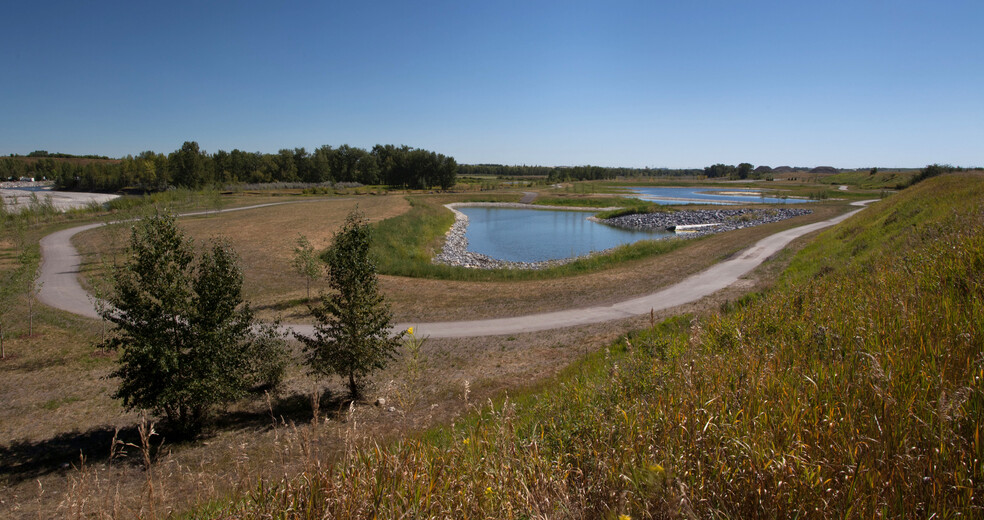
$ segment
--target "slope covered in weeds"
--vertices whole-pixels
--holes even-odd
[[[713,517],[754,518],[982,517],[984,469],[980,427],[984,414],[984,177],[976,173],[933,178],[885,200],[818,237],[813,245],[801,251],[773,291],[747,300],[725,314],[701,320],[676,318],[642,331],[570,368],[550,389],[480,409],[466,423],[425,437],[351,451],[341,464],[249,492],[221,515],[296,518],[616,518]]]

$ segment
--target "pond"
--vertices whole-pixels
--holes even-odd
[[[725,205],[730,204],[764,203],[771,204],[798,203],[815,202],[811,200],[799,198],[786,198],[763,196],[764,192],[758,190],[734,188],[668,187],[628,187],[634,193],[633,197],[664,205],[703,204]]]
[[[468,241],[468,251],[511,262],[537,262],[575,257],[646,239],[657,239],[674,236],[673,232],[626,230],[587,220],[594,212],[527,209],[497,207],[458,207],[457,209],[469,217],[469,222],[465,236]]]

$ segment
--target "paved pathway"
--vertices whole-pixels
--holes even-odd
[[[533,314],[508,318],[426,323],[401,323],[394,326],[397,331],[414,325],[418,337],[428,336],[436,338],[505,335],[585,325],[648,314],[652,310],[663,310],[698,300],[732,284],[795,239],[808,233],[834,225],[859,212],[861,208],[828,220],[785,230],[765,238],[731,258],[714,265],[677,283],[650,294],[609,305]],[[41,250],[43,258],[39,280],[39,300],[49,306],[84,316],[98,318],[93,300],[81,287],[78,280],[81,258],[71,243],[71,237],[80,232],[103,225],[96,223],[68,229],[51,234],[41,239]],[[285,324],[285,329],[308,335],[313,334],[313,325]],[[232,209],[222,211],[238,211],[264,207],[284,203],[273,203]],[[873,201],[852,202],[852,206],[863,206]],[[181,216],[205,213],[199,212]]]
[[[99,318],[93,298],[81,286],[78,279],[82,258],[70,241],[78,233],[106,225],[105,221],[74,227],[53,233],[42,238],[40,244],[42,259],[39,276],[37,282],[39,302],[49,306],[75,314],[93,318]],[[263,204],[221,210],[218,212],[229,212],[247,210],[297,202],[311,202],[309,201],[292,201]],[[186,213],[179,216],[193,216],[217,213],[213,210]]]

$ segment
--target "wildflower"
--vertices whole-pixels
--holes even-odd
[[[464,438],[462,442],[463,442],[463,444],[467,446],[469,444],[470,440],[470,438]]]
[[[414,333],[414,329],[413,327],[409,327],[407,330],[407,334],[411,335],[411,337]]]
[[[492,495],[493,493],[493,491],[491,487],[490,486],[486,488],[485,493],[488,495]]]
[[[621,514],[618,516],[618,520],[631,520],[631,518],[629,515],[625,514]]]

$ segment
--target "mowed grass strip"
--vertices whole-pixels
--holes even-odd
[[[979,483],[984,467],[980,428],[984,411],[984,175],[948,175],[924,182],[820,235],[814,247],[801,251],[779,286],[762,296],[744,301],[729,313],[703,320],[676,319],[633,335],[572,368],[545,391],[488,406],[454,428],[392,444],[352,450],[340,464],[271,486],[255,487],[216,515],[294,518],[371,516],[375,518],[448,517],[518,518],[527,517],[641,518],[686,517],[772,518],[919,517],[979,517],[984,509]]]

